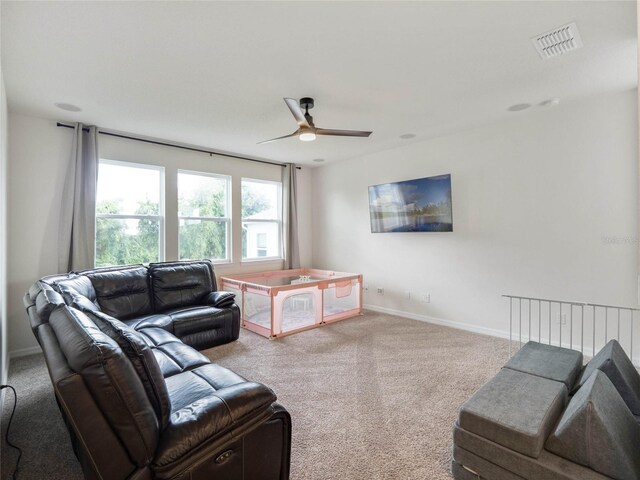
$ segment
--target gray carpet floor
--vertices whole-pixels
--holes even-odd
[[[450,479],[451,431],[459,406],[507,361],[508,341],[384,314],[368,312],[363,316],[275,340],[269,340],[243,329],[237,342],[203,351],[213,361],[233,370],[249,379],[267,384],[277,393],[279,401],[291,412],[293,423],[291,480],[375,480]],[[82,479],[56,404],[42,355],[33,355],[12,360],[9,381],[18,389],[19,401],[10,438],[24,450],[18,479]],[[2,479],[8,478],[16,456],[2,438]],[[1,426],[6,427],[11,402],[7,396]]]

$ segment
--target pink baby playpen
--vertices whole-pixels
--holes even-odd
[[[301,269],[272,271],[248,274],[221,276],[222,290],[236,293],[236,302],[242,311],[242,326],[261,335],[271,338],[283,336],[362,314],[362,275],[305,268]]]

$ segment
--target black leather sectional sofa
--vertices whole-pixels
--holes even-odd
[[[32,329],[43,350],[58,403],[70,433],[74,449],[87,479],[228,479],[285,480],[289,474],[291,422],[288,412],[278,404],[272,390],[261,384],[248,381],[231,371],[213,363],[197,350],[236,340],[239,334],[239,313],[232,294],[217,291],[213,267],[209,261],[171,262],[110,268],[45,277],[32,286],[24,299]]]

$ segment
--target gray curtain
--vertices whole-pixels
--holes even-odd
[[[282,175],[284,216],[283,221],[283,231],[285,262],[285,268],[289,269],[300,268],[300,258],[298,236],[297,203],[297,167],[293,164],[287,164],[283,169]]]
[[[60,224],[59,229],[59,272],[76,271],[94,267],[95,257],[95,216],[98,163],[99,158],[98,149],[98,130],[95,126],[87,127],[78,122],[75,126],[71,156],[67,171],[62,199]]]

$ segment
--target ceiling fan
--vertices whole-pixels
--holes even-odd
[[[299,128],[291,134],[259,142],[257,144],[263,144],[286,138],[297,136],[302,141],[306,142],[315,140],[317,135],[332,136],[355,137],[369,137],[372,132],[368,131],[328,129],[320,128],[316,127],[313,121],[313,117],[309,113],[309,109],[314,107],[314,98],[304,97],[299,102],[291,98],[283,98],[298,124]]]

